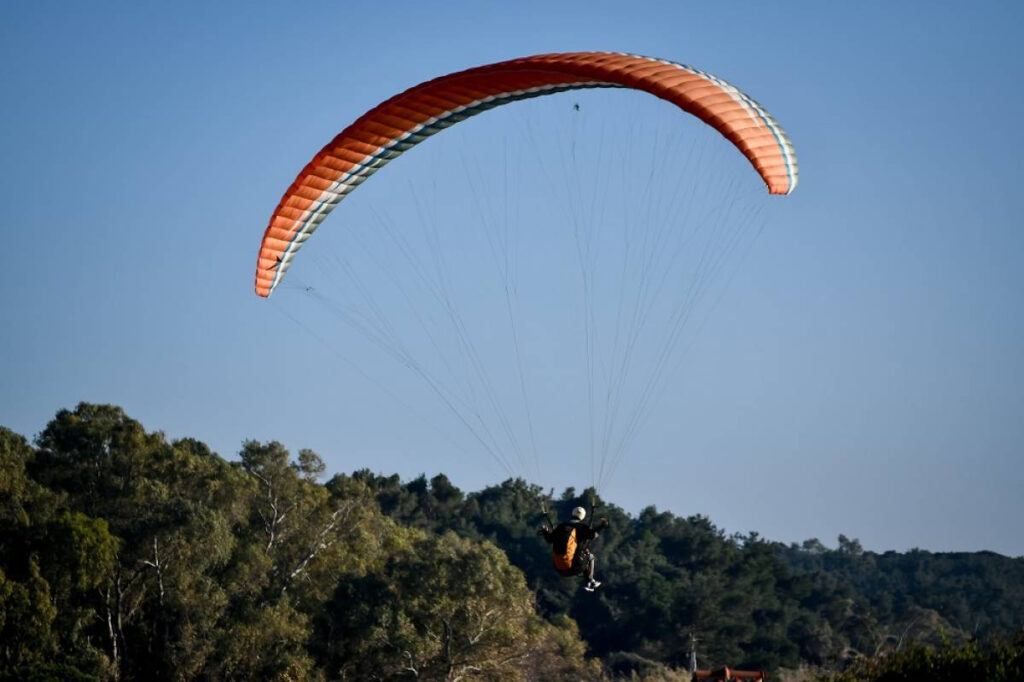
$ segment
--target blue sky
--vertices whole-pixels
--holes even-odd
[[[318,450],[333,473],[364,467],[405,476],[442,471],[470,490],[507,475],[396,367],[371,360],[345,332],[325,323],[326,345],[283,312],[314,328],[323,322],[293,294],[263,302],[252,294],[252,272],[261,233],[280,195],[311,155],[366,109],[408,86],[462,68],[546,51],[622,50],[692,64],[729,80],[763,103],[790,133],[800,158],[801,186],[787,199],[763,198],[762,231],[718,282],[704,325],[694,329],[629,456],[602,493],[632,512],[649,503],[682,515],[705,513],[727,531],[752,531],[786,542],[847,534],[871,549],[991,550],[1024,556],[1019,520],[1024,516],[1024,315],[1024,239],[1019,228],[1024,66],[1018,33],[1024,13],[1021,3],[619,2],[417,3],[37,3],[7,4],[0,12],[0,60],[5,88],[0,116],[2,234],[9,256],[0,274],[5,329],[0,336],[0,423],[32,438],[58,410],[82,400],[118,404],[150,429],[199,438],[230,458],[247,437]],[[377,220],[404,226],[419,201],[434,205],[455,242],[473,221],[456,219],[467,198],[504,196],[505,163],[524,176],[515,215],[539,226],[541,201],[527,189],[533,166],[516,155],[527,126],[558,148],[570,103],[578,101],[596,130],[623,120],[642,135],[648,105],[617,93],[593,92],[493,111],[434,137],[382,171],[335,211],[288,273],[302,281],[322,256]],[[549,441],[523,473],[548,488],[590,484],[589,459],[576,428],[579,402],[535,386],[537,412],[549,416]],[[562,376],[554,358],[571,357],[573,340],[555,334],[559,309],[538,307],[536,360],[553,385],[579,383],[578,374]],[[706,136],[701,148],[748,186],[757,181],[722,140]],[[557,238],[523,230],[523,252],[554,252]],[[467,159],[491,185],[465,192]],[[505,302],[468,297],[466,316]],[[562,291],[553,267],[540,298]],[[611,198],[608,215],[636,210]],[[508,363],[493,359],[495,375],[508,375]]]

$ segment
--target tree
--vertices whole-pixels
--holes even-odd
[[[36,561],[30,561],[27,579],[19,582],[10,580],[0,570],[0,651],[0,670],[8,671],[50,661],[57,652],[57,638],[52,626],[57,614],[57,608],[51,603],[49,586],[41,575]]]
[[[410,530],[410,541],[389,560],[381,572],[340,583],[319,627],[325,642],[327,673],[349,679],[395,679],[414,675],[417,679],[453,681],[467,679],[518,680],[526,678],[527,663],[536,649],[535,628],[540,627],[533,610],[532,597],[520,572],[509,564],[502,552],[490,543],[476,543],[450,533],[434,536]]]

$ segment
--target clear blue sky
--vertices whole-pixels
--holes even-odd
[[[3,106],[0,110],[0,230],[8,255],[0,274],[0,423],[32,438],[58,410],[82,400],[118,404],[150,429],[199,438],[230,458],[245,438],[277,439],[293,450],[313,447],[335,472],[365,467],[405,476],[442,471],[467,490],[498,481],[506,474],[461,434],[456,449],[405,409],[429,415],[436,405],[397,405],[378,386],[404,392],[404,378],[384,365],[364,366],[372,381],[351,368],[353,348],[340,339],[331,353],[283,315],[288,299],[261,301],[252,294],[252,270],[265,222],[284,189],[312,154],[363,111],[403,88],[461,68],[545,51],[614,50],[657,56],[698,66],[733,82],[764,104],[791,134],[801,162],[801,186],[766,209],[764,231],[745,253],[703,328],[695,333],[626,463],[603,494],[634,513],[648,503],[681,515],[704,513],[729,532],[752,531],[786,542],[818,537],[830,546],[841,532],[874,549],[990,550],[1024,556],[1024,319],[1020,182],[1024,173],[1024,56],[1019,38],[1024,9],[1020,2],[784,2],[285,3],[33,3],[7,3],[0,11]],[[342,204],[295,262],[292,277],[312,249],[374,212],[390,210],[394,194],[411,184],[429,196],[428,167],[459,144],[474,164],[488,158],[491,127],[517,118],[491,111],[464,134],[447,130],[367,182],[365,203]],[[569,431],[542,457],[544,486],[588,485],[588,461],[573,459]],[[585,93],[587,111],[601,106],[603,93]]]

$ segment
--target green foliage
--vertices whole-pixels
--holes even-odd
[[[49,586],[40,574],[37,562],[29,561],[27,578],[22,581],[9,580],[0,570],[0,651],[0,660],[5,670],[45,663],[55,655],[57,648],[57,638],[52,626],[57,614],[57,608],[52,604]]]
[[[102,519],[93,519],[80,512],[65,510],[59,512],[46,528],[45,537],[48,543],[40,545],[39,551],[50,586],[63,596],[58,600],[64,602],[70,599],[73,592],[83,592],[100,586],[112,574],[120,544],[119,540],[110,534],[106,521]]]
[[[0,427],[0,525],[4,531],[0,542],[10,539],[11,534],[31,524],[32,517],[41,512],[35,508],[45,496],[45,489],[27,476],[26,469],[36,454],[25,438],[4,427]],[[0,550],[8,549],[4,545],[0,545]]]
[[[391,557],[380,572],[340,583],[319,625],[329,674],[357,679],[414,677],[425,680],[461,679],[468,675],[497,680],[520,678],[517,665],[531,655],[529,627],[533,615],[532,600],[521,573],[510,565],[503,552],[489,543],[477,544],[450,533],[438,536],[413,531],[408,544]]]
[[[592,671],[583,658],[584,646],[575,628],[555,626],[538,617],[521,574],[497,547],[462,537],[402,528],[383,514],[371,488],[358,477],[339,477],[320,485],[325,466],[317,453],[302,449],[294,460],[280,443],[245,441],[236,463],[227,463],[194,438],[168,442],[161,433],[149,433],[117,407],[83,403],[58,413],[31,446],[23,437],[0,428],[0,625],[0,675],[11,679],[230,680],[266,679],[321,680],[328,665],[380,678],[389,668],[383,652],[368,643],[387,635],[413,653],[424,679],[488,675],[496,679],[526,679],[529,670]],[[341,627],[352,615],[337,605],[337,596],[353,586],[382,583],[390,602],[364,602],[378,620],[343,642],[326,635],[322,626]],[[463,503],[463,495],[442,477],[434,477],[431,505],[423,505],[425,519],[452,519]],[[567,663],[556,655],[571,650],[577,659]]]
[[[252,610],[246,617],[230,624],[230,636],[221,638],[216,656],[211,657],[209,668],[204,672],[216,680],[315,680],[321,678],[305,645],[309,628],[308,617],[298,611],[286,601],[280,601],[275,604]]]
[[[729,665],[759,669],[796,668],[801,665],[841,667],[860,657],[876,655],[908,641],[937,642],[941,632],[961,642],[973,631],[985,635],[1024,628],[1024,561],[991,554],[871,553],[842,535],[835,550],[814,539],[791,548],[756,536],[728,536],[701,515],[684,519],[649,507],[634,518],[585,490],[581,496],[571,489],[549,504],[555,517],[566,518],[571,507],[596,501],[612,525],[594,545],[603,586],[597,596],[580,594],[576,581],[563,579],[551,572],[547,546],[533,535],[545,496],[539,488],[514,479],[465,496],[446,487],[446,500],[465,500],[460,504],[439,505],[433,482],[421,477],[403,484],[397,476],[381,477],[362,471],[353,475],[374,489],[384,511],[403,524],[494,541],[524,573],[543,613],[550,618],[565,613],[576,619],[592,653],[606,658],[622,650],[656,663],[679,667],[686,663],[691,633],[698,638],[701,666]]]
[[[752,535],[728,536],[705,516],[678,517],[649,507],[635,516],[601,500],[593,490],[566,490],[556,498],[519,479],[466,494],[442,474],[407,481],[362,470],[320,483],[326,466],[313,450],[292,454],[278,442],[245,441],[236,461],[229,463],[192,438],[169,442],[160,432],[148,432],[116,406],[84,404],[57,413],[33,444],[0,426],[0,679],[77,680],[418,679],[683,679],[692,637],[696,639],[700,665],[757,668],[850,669],[839,681],[912,679],[899,671],[953,670],[1005,680],[1019,673],[1020,642],[995,648],[977,642],[1024,628],[1024,561],[991,554],[871,553],[843,535],[834,550],[815,540],[789,547]],[[536,533],[546,507],[558,519],[580,504],[611,523],[593,545],[602,589],[591,595],[551,570],[549,548]]]
[[[1018,682],[1024,679],[1024,631],[1011,641],[999,640],[986,644],[974,641],[958,647],[947,644],[938,648],[922,644],[913,644],[904,649],[875,658],[859,660],[843,673],[827,678],[831,682],[896,682],[922,680],[933,682],[963,682],[967,680],[983,680],[987,682]]]
[[[0,682],[98,682],[98,677],[84,673],[72,666],[63,664],[42,663],[37,665],[24,666],[6,674],[0,674]]]

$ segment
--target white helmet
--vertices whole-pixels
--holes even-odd
[[[582,521],[586,515],[586,510],[581,507],[575,507],[572,512],[571,515],[574,519]]]

